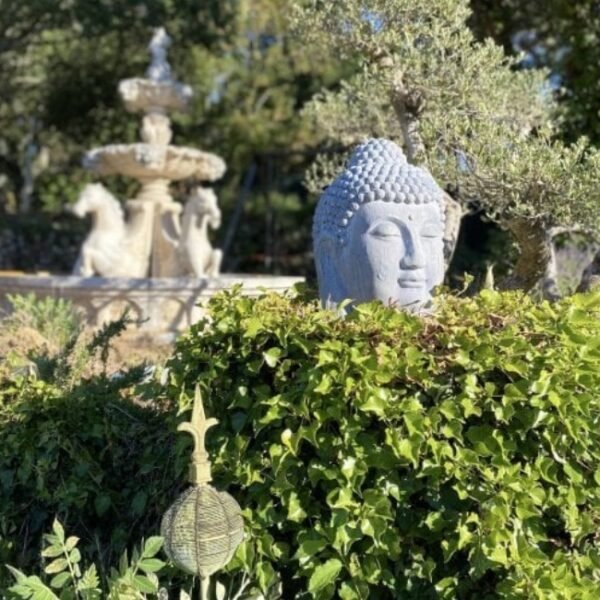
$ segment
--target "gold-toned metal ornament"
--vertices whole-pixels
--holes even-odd
[[[161,525],[161,534],[165,540],[164,550],[174,564],[186,572],[201,576],[201,599],[205,599],[208,592],[209,577],[229,562],[243,538],[243,522],[239,505],[228,493],[218,491],[208,484],[211,480],[211,464],[205,448],[205,438],[207,430],[218,422],[215,418],[206,419],[198,385],[195,391],[195,396],[191,422],[179,425],[178,430],[190,433],[195,441],[189,475],[192,486],[187,490],[172,504],[163,517]]]

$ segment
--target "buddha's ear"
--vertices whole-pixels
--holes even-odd
[[[332,308],[347,297],[346,289],[341,276],[339,256],[341,249],[340,245],[331,235],[322,235],[319,239],[315,240],[314,249],[314,253],[319,289],[319,293],[322,304],[325,308]]]

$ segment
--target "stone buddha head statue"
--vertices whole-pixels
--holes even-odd
[[[442,282],[444,275],[443,242],[444,218],[442,190],[426,170],[408,164],[402,150],[393,142],[383,139],[372,139],[360,145],[353,153],[346,168],[325,191],[319,200],[314,217],[313,232],[314,249],[320,297],[325,306],[335,305],[346,299],[359,303],[376,299],[416,312],[424,310],[431,298],[431,290]]]

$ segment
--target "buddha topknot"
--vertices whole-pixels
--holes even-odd
[[[350,220],[361,205],[367,202],[378,201],[411,204],[422,204],[437,202],[443,210],[443,192],[433,178],[426,170],[409,164],[401,148],[394,142],[384,139],[370,139],[356,148],[349,160],[346,168],[325,191],[319,200],[315,214],[313,228],[313,237],[316,242],[323,234],[333,235],[342,245],[346,240],[345,230]]]

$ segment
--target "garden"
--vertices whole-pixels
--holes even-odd
[[[600,592],[600,231],[599,8],[596,2],[447,0],[303,1],[263,0],[204,2],[9,2],[0,15],[0,120],[0,401],[0,597],[12,600],[162,599],[273,600],[486,599],[595,600]],[[84,218],[83,201],[120,205],[123,239],[97,243],[92,235],[102,217]],[[216,559],[219,519],[208,512],[208,496],[222,518],[228,548]],[[119,248],[105,264],[91,251]]]

